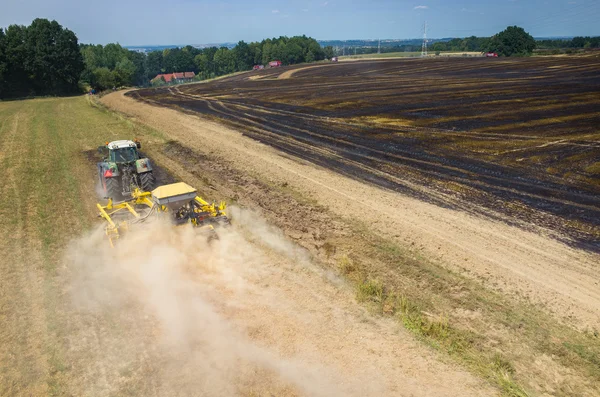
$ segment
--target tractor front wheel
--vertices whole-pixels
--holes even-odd
[[[140,181],[141,189],[146,192],[152,191],[156,185],[156,181],[154,176],[152,172],[150,172],[152,171],[141,174],[140,175]]]

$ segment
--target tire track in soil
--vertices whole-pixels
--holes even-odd
[[[593,232],[589,235],[582,231],[566,227],[563,218],[595,225],[600,216],[600,197],[555,183],[519,176],[514,171],[500,168],[490,163],[472,164],[461,164],[462,159],[444,158],[421,151],[405,150],[399,145],[387,144],[386,151],[359,143],[367,140],[346,134],[344,138],[331,130],[331,123],[312,123],[306,115],[299,117],[303,121],[296,123],[292,112],[285,112],[285,123],[256,113],[250,114],[246,110],[253,107],[245,103],[242,111],[230,110],[226,104],[237,107],[236,102],[194,96],[192,104],[178,101],[176,96],[190,97],[186,94],[181,94],[177,87],[169,90],[176,100],[162,98],[158,104],[170,104],[193,112],[202,111],[197,102],[205,103],[209,112],[220,117],[256,140],[274,146],[279,149],[333,169],[345,175],[364,180],[386,188],[409,194],[422,200],[446,207],[460,209],[486,216],[533,230],[533,224],[547,229],[553,237],[566,243],[595,251],[600,251],[600,243]],[[485,194],[484,196],[478,195],[479,201],[451,198],[451,190],[442,195],[438,194],[440,181],[457,183]],[[505,206],[498,204],[499,198],[507,201],[516,200],[530,207],[530,211],[516,214],[521,221],[517,223]],[[407,188],[406,183],[399,183],[395,175],[401,175],[411,183],[411,188]],[[323,146],[336,155],[318,155]],[[300,144],[305,144],[309,150],[299,151]],[[434,185],[429,188],[426,181],[437,181]],[[249,131],[248,124],[258,127]],[[147,99],[136,95],[141,100]]]
[[[223,126],[171,110],[150,107],[115,93],[107,104],[155,127],[164,130],[187,146],[196,147],[201,142],[208,146],[198,148],[200,152],[211,151],[218,153],[241,167],[284,181],[300,191],[310,192],[311,196],[343,216],[364,218],[363,215],[348,212],[366,197],[379,204],[372,208],[365,222],[376,225],[380,232],[403,244],[413,241],[423,246],[424,254],[462,272],[467,269],[472,277],[482,278],[485,284],[506,292],[521,294],[547,307],[559,317],[574,316],[581,326],[597,324],[600,312],[596,273],[597,255],[585,253],[539,235],[478,217],[437,207],[383,190],[334,176],[329,172],[271,152],[258,143],[241,138]],[[165,119],[171,120],[171,124],[164,124]],[[148,112],[157,113],[151,117]]]

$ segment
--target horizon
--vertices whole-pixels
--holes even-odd
[[[229,44],[236,45],[239,41],[232,41],[212,43],[199,43],[153,44],[136,44],[126,45],[118,43],[114,43],[120,45],[125,48],[160,47],[173,47],[182,48],[189,45],[193,47],[205,47]],[[383,38],[379,39],[365,38],[331,39],[324,39],[314,38],[319,42],[350,41],[372,41],[376,42],[379,40],[383,41],[401,42],[406,41],[423,40],[422,36],[412,38]],[[559,40],[564,39],[568,40],[578,36],[569,35],[571,36],[550,36],[534,37],[535,40]],[[463,39],[471,36],[456,36],[454,37],[446,37],[436,38],[438,37],[427,38],[428,42],[450,39]],[[600,35],[586,35],[585,37],[596,37]],[[81,43],[84,44],[95,44],[93,43]],[[265,38],[259,41],[269,39]],[[484,36],[476,36],[479,37],[486,37]]]
[[[204,0],[174,0],[167,4],[156,0],[133,0],[126,3],[116,0],[106,0],[101,13],[89,18],[81,17],[90,14],[86,5],[74,0],[51,2],[44,0],[8,0],[0,17],[0,27],[5,28],[12,24],[27,25],[35,18],[53,19],[76,34],[80,42],[97,44],[118,43],[128,47],[139,46],[167,46],[173,43],[231,43],[260,41],[268,37],[305,35],[321,41],[344,41],[334,37],[369,37],[372,41],[382,37],[406,37],[418,39],[423,37],[423,23],[428,22],[428,37],[488,37],[513,25],[519,26],[535,37],[600,36],[600,3],[594,0],[508,0],[492,1],[458,0],[449,2],[442,0],[380,0],[370,1],[360,0],[349,2],[338,0],[294,0],[284,3],[272,0],[251,3],[234,0],[211,2]]]

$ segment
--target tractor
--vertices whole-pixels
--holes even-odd
[[[151,164],[148,158],[141,158],[139,150],[142,144],[137,140],[133,141],[129,140],[116,140],[99,147],[98,151],[107,157],[101,162],[97,164],[99,181],[105,198],[111,198],[117,200],[123,197],[130,197],[132,193],[136,188],[146,192],[152,191],[156,183]]]

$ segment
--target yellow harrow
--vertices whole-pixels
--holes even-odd
[[[189,223],[207,233],[209,239],[217,238],[213,224],[229,224],[225,211],[226,206],[223,201],[218,205],[214,203],[208,203],[196,194],[196,190],[185,183],[181,182],[158,187],[151,192],[146,192],[136,188],[132,193],[132,199],[114,203],[111,198],[105,206],[98,204],[99,216],[108,222],[105,231],[112,248],[114,247],[115,241],[133,225],[158,217],[168,216],[175,225],[180,225]]]

